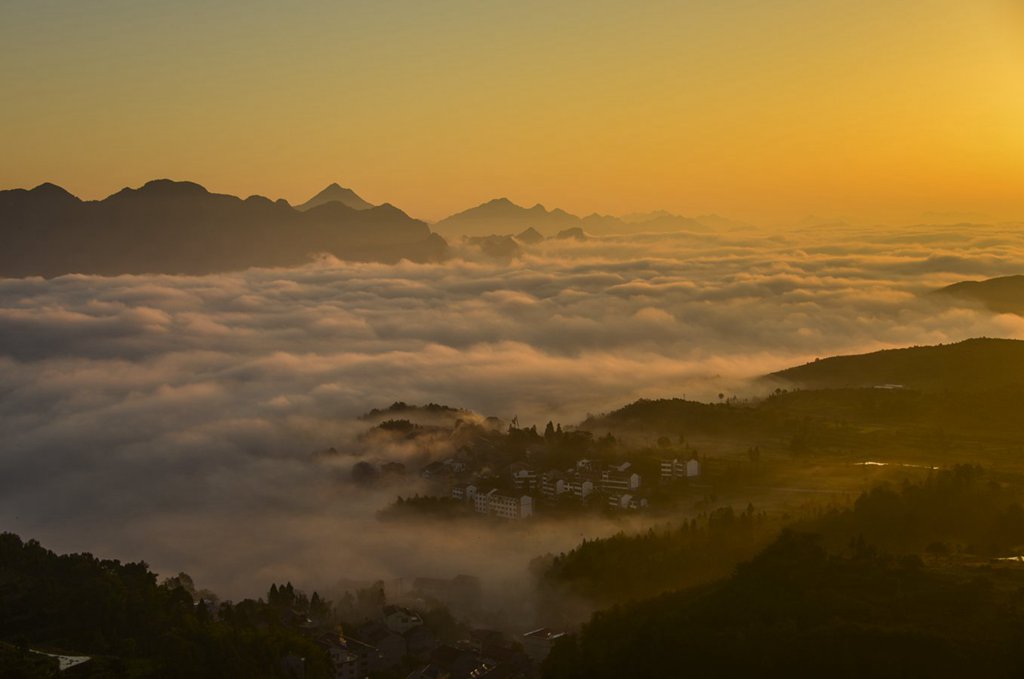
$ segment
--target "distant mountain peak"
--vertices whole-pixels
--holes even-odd
[[[535,244],[543,241],[545,237],[533,227],[528,227],[528,228],[516,235],[515,238],[519,241],[528,244]]]
[[[335,182],[333,182],[314,196],[308,201],[298,206],[297,209],[305,211],[318,206],[329,203],[334,202],[342,203],[348,207],[358,210],[367,210],[375,206],[363,199],[351,189],[344,187]]]
[[[445,218],[434,224],[434,228],[447,237],[501,235],[509,235],[518,233],[529,227],[539,227],[551,230],[562,229],[580,224],[579,218],[557,209],[549,211],[542,204],[538,203],[529,208],[516,204],[506,197],[499,197]]]
[[[79,199],[59,185],[49,182],[45,182],[28,191],[34,195],[60,200],[73,199],[77,201]]]

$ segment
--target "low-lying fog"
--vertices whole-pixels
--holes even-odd
[[[262,594],[271,581],[290,580],[307,589],[349,580],[476,573],[492,588],[524,580],[528,559],[619,528],[588,519],[561,526],[506,527],[470,524],[431,529],[375,519],[375,512],[408,488],[359,489],[348,482],[346,472],[356,458],[399,459],[410,451],[373,449],[355,438],[367,425],[355,416],[394,401],[444,403],[541,426],[550,418],[569,424],[644,396],[712,399],[719,391],[747,396],[744,379],[821,356],[982,336],[1024,337],[1024,318],[953,306],[922,294],[958,280],[1019,273],[1024,269],[1024,238],[1019,228],[959,227],[899,231],[898,237],[834,227],[781,234],[689,234],[545,242],[511,263],[487,260],[465,245],[464,256],[442,265],[345,263],[329,259],[291,270],[259,270],[203,277],[143,276],[0,280],[0,528],[38,539],[55,551],[83,550],[128,560],[145,559],[161,572],[189,571],[199,584],[229,597]],[[310,454],[333,445],[346,455],[343,465],[315,461]]]

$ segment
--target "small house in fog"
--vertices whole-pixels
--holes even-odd
[[[422,626],[423,622],[419,615],[407,609],[392,605],[384,606],[383,615],[384,625],[389,629],[399,634],[403,634],[416,627]]]
[[[565,632],[557,632],[547,628],[540,628],[522,635],[521,642],[524,650],[535,662],[539,663],[543,661],[550,652],[552,647],[557,640],[565,636]]]

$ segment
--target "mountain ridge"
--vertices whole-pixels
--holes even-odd
[[[137,188],[127,187],[101,200],[84,201],[55,184],[45,183],[34,188],[0,191],[0,277],[42,276],[52,277],[70,273],[110,275],[156,273],[199,275],[250,268],[299,265],[321,252],[349,260],[394,262],[403,259],[434,261],[447,257],[447,243],[420,220],[414,219],[389,203],[360,210],[333,200],[303,212],[283,200],[273,201],[262,196],[239,197],[211,192],[196,182],[155,179]]]
[[[997,313],[1013,313],[1019,315],[1024,315],[1024,274],[998,277],[979,281],[962,281],[937,290],[932,294],[950,297],[963,301],[977,303]]]
[[[684,217],[662,210],[619,217],[595,213],[581,217],[556,207],[549,210],[540,202],[529,208],[517,204],[506,197],[499,197],[453,214],[434,223],[433,229],[447,238],[513,235],[531,229],[550,236],[576,227],[595,235],[608,235],[652,232],[657,233],[670,233],[684,231],[705,233],[722,228],[738,228],[741,224],[715,215],[705,215],[706,223],[699,218]]]

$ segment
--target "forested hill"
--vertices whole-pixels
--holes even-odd
[[[1024,275],[1016,275],[994,278],[981,281],[963,281],[935,291],[936,295],[943,295],[970,302],[979,303],[998,313],[1013,313],[1024,316]]]
[[[330,677],[330,667],[325,652],[292,624],[292,609],[254,600],[222,604],[214,615],[202,600],[195,602],[190,577],[180,576],[161,583],[145,563],[128,563],[99,559],[87,554],[57,555],[31,540],[26,542],[11,533],[0,533],[0,643],[92,656],[93,660],[70,672],[66,676],[151,678],[178,677],[221,679],[225,677],[282,678],[296,676],[289,670],[295,658],[304,658],[305,678]],[[0,651],[0,677],[52,675],[37,672],[14,653]]]
[[[863,494],[852,507],[804,518],[720,582],[673,592],[599,612],[577,635],[567,637],[549,657],[543,674],[550,679],[679,676],[678,667],[700,677],[1018,677],[1024,669],[1024,653],[1016,632],[1024,623],[1023,572],[1015,561],[1001,569],[993,558],[1016,553],[1024,537],[1024,511],[1019,503],[1021,487],[1001,484],[979,467],[962,465],[897,489],[883,484]],[[729,515],[730,521],[698,531],[686,528],[657,535],[622,536],[589,542],[554,561],[545,576],[547,583],[587,596],[612,590],[629,598],[645,591],[658,593],[663,584],[706,576],[700,568],[709,546],[726,561],[737,553],[732,537],[756,530],[756,523]],[[644,572],[626,591],[619,581],[631,572]]]
[[[936,390],[981,390],[1011,386],[1024,386],[1024,341],[1007,339],[975,338],[954,344],[886,350],[865,354],[827,358],[770,374],[765,380],[806,388],[835,388],[897,385],[910,388]]]
[[[342,259],[369,261],[431,261],[446,257],[447,244],[424,223],[387,204],[360,210],[334,200],[303,211],[257,195],[244,199],[210,192],[198,184],[156,179],[135,190],[128,188],[100,201],[83,201],[54,184],[43,184],[33,189],[0,191],[0,276],[17,277],[39,275],[49,277],[72,273],[111,275],[151,273],[201,274],[257,267],[298,265],[323,252]]]

